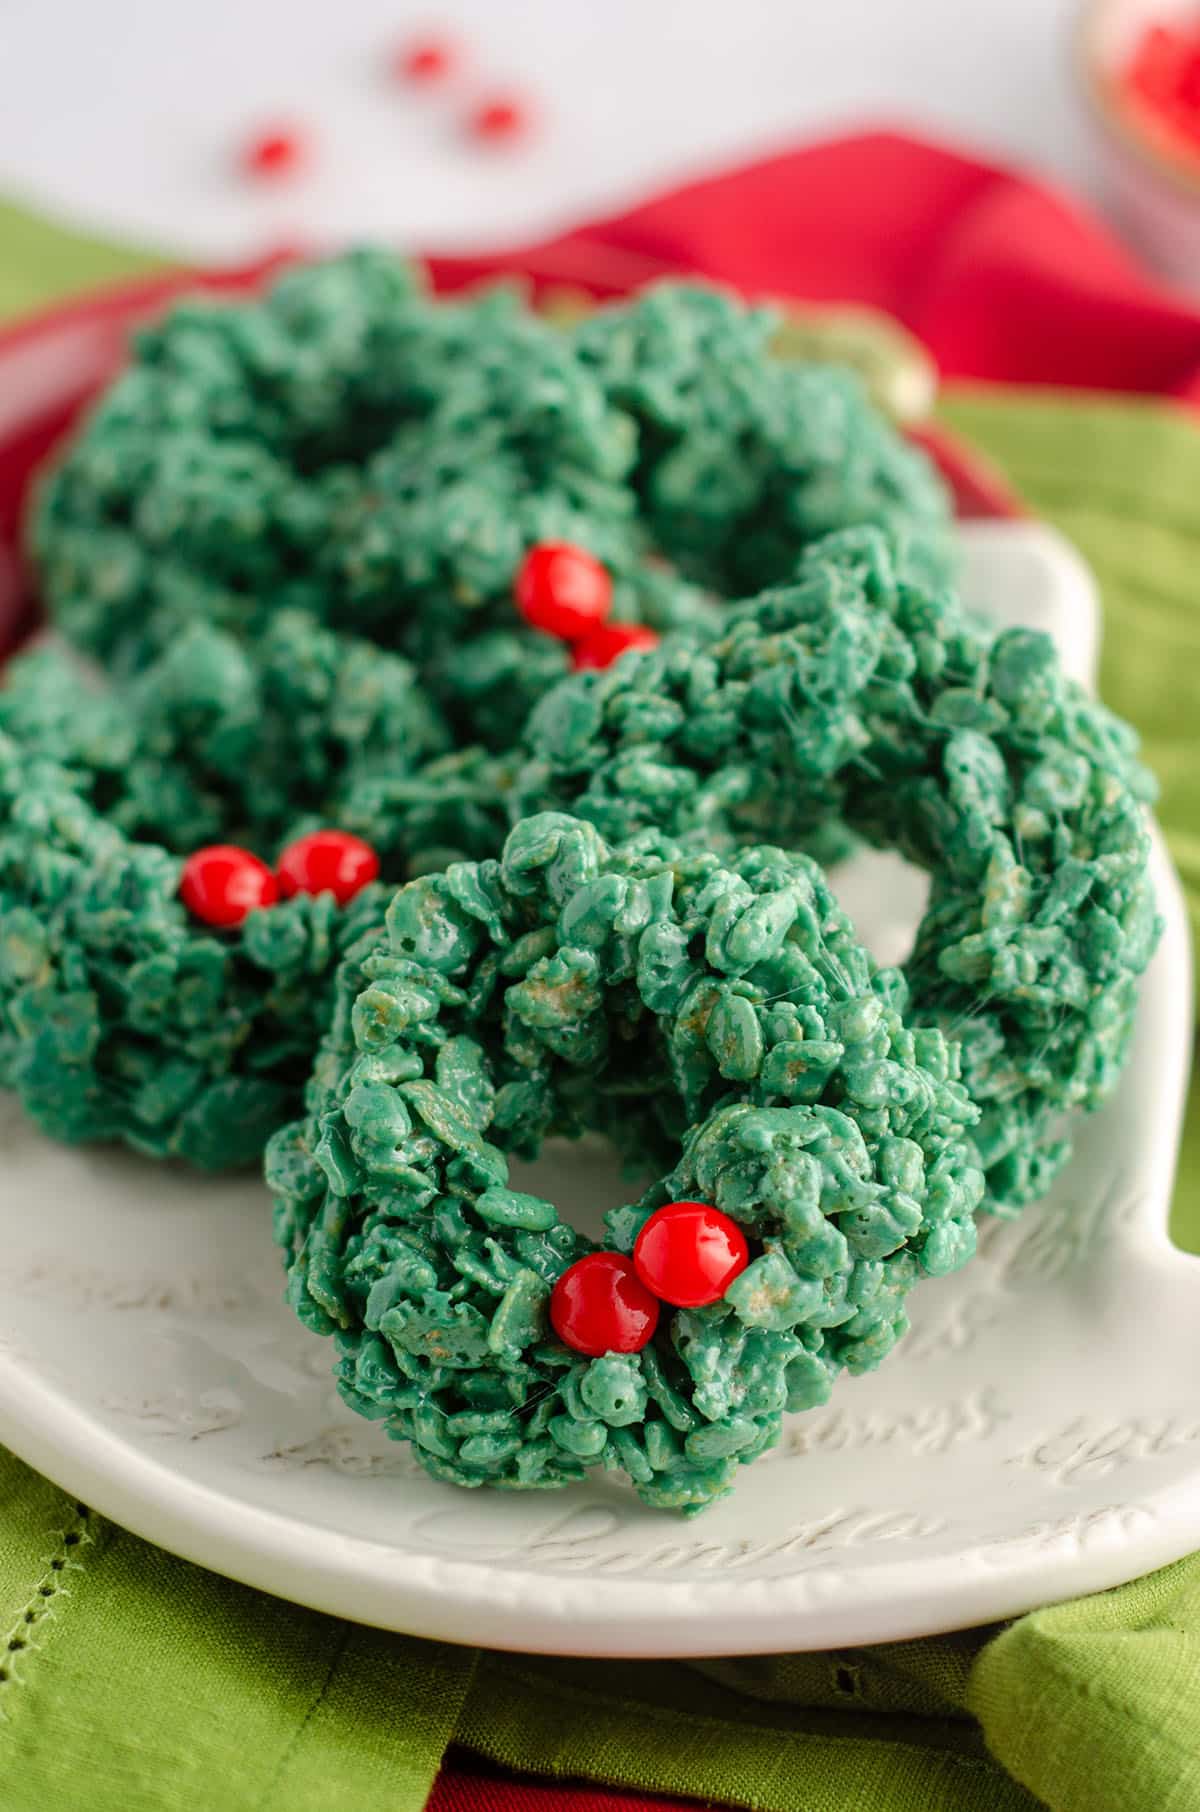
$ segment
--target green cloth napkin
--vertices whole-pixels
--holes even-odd
[[[1200,1556],[1117,1590],[1025,1616],[1008,1627],[840,1653],[686,1664],[565,1662],[496,1655],[385,1635],[275,1601],[164,1554],[111,1525],[0,1451],[0,1806],[7,1812],[409,1812],[419,1812],[450,1740],[515,1769],[561,1779],[574,1776],[778,1812],[1174,1812],[1200,1807]],[[1139,724],[1163,784],[1162,816],[1200,923],[1200,781],[1189,758],[1200,718],[1200,610],[1193,598],[1200,528],[1200,425],[1166,406],[1006,391],[957,391],[944,407],[947,421],[1001,463],[1033,507],[1072,536],[1100,574],[1107,609],[1103,685],[1108,701]],[[0,203],[0,315],[46,301],[66,288],[146,270],[152,261],[75,236]],[[1200,1088],[1194,1088],[1172,1227],[1179,1242],[1200,1251]]]
[[[0,322],[62,299],[65,295],[166,269],[162,261],[96,237],[71,231],[0,197]]]

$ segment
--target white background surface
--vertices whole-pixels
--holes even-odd
[[[73,220],[163,249],[209,257],[240,257],[290,237],[327,242],[370,233],[410,246],[456,248],[533,236],[724,163],[829,131],[882,122],[920,127],[1093,188],[1086,126],[1071,76],[1069,42],[1075,0],[600,0],[336,0],[0,0],[0,189]],[[231,166],[238,141],[261,125],[293,114],[318,137],[311,176],[277,186],[246,181]],[[387,80],[387,52],[424,27],[455,32],[470,54],[470,69],[442,91],[412,91]],[[518,147],[480,148],[462,132],[462,116],[483,91],[514,85],[541,105],[541,128]]]

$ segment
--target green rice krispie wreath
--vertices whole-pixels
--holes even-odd
[[[382,911],[383,887],[341,889],[330,871],[278,903],[265,870],[243,846],[244,868],[268,890],[267,908],[208,920],[186,896],[188,868],[228,838],[272,856],[330,825],[340,826],[341,849],[360,852],[359,881],[369,880],[381,859],[384,874],[399,880],[413,861],[438,862],[465,844],[494,847],[498,794],[489,757],[446,750],[445,728],[417,691],[408,662],[324,631],[317,635],[280,613],[252,665],[228,635],[197,625],[145,672],[115,692],[99,690],[58,652],[38,651],[13,662],[0,698],[0,1077],[44,1131],[69,1142],[120,1140],[153,1155],[178,1157],[206,1169],[255,1163],[271,1130],[295,1109],[329,1010],[331,977],[366,913]],[[394,804],[402,795],[405,838],[399,845],[390,837]],[[298,782],[310,809],[297,817]]]
[[[877,971],[810,858],[764,847],[723,858],[646,834],[613,851],[587,823],[553,812],[523,819],[496,859],[417,879],[393,895],[382,937],[366,936],[344,965],[332,1024],[309,1087],[310,1117],[273,1138],[266,1160],[295,1308],[309,1326],[338,1337],[340,1388],[350,1404],[405,1439],[433,1475],[462,1485],[561,1486],[596,1464],[626,1471],[647,1503],[696,1510],[727,1489],[737,1468],[777,1440],[782,1412],[822,1402],[837,1371],[874,1366],[904,1329],[903,1296],[920,1275],[948,1272],[970,1255],[983,1183],[967,1133],[978,1114],[958,1079],[957,1049],[937,1031],[905,1028],[906,983],[896,970]],[[509,1186],[508,1157],[535,1155],[547,1134],[607,1133],[638,1166],[670,1169],[637,1203],[607,1216],[613,1250],[628,1253],[656,1208],[692,1196],[750,1239],[755,1253],[709,1306],[676,1309],[649,1340],[636,1277],[601,1278],[601,1296],[551,1320],[552,1290],[590,1267],[589,1244],[544,1200]]]
[[[346,937],[339,896],[320,909],[321,935],[300,930],[317,907],[276,904],[264,863],[325,827],[366,842],[386,881],[499,848],[517,738],[531,705],[571,668],[570,640],[520,578],[538,554],[589,561],[608,648],[669,631],[702,641],[718,632],[723,588],[788,574],[805,542],[843,521],[888,525],[913,571],[945,566],[947,507],[938,481],[840,374],[777,364],[765,356],[771,318],[706,290],[667,287],[561,333],[502,292],[451,304],[431,302],[394,257],[365,252],[290,273],[254,303],[185,302],[135,338],[132,364],[100,401],[40,496],[31,538],[52,620],[73,646],[18,662],[0,702],[10,775],[0,887],[0,1072],[47,1130],[67,1138],[113,1138],[208,1165],[244,1162],[295,1096]],[[187,879],[196,856],[213,855],[225,892],[219,899]],[[81,886],[89,861],[102,849],[103,887]],[[79,671],[78,654],[99,663],[99,687]],[[173,1085],[142,1088],[160,1062]],[[301,880],[314,897],[328,878],[324,869]],[[154,1010],[141,995],[151,951]]]
[[[1144,809],[1154,783],[1136,759],[1137,735],[1063,673],[1050,637],[1027,629],[998,633],[970,617],[948,588],[933,589],[901,577],[882,535],[853,531],[826,539],[800,563],[797,581],[730,609],[722,637],[703,648],[674,643],[559,686],[534,712],[526,737],[528,756],[513,793],[513,813],[568,808],[617,842],[648,828],[719,850],[758,840],[797,844],[833,820],[878,848],[893,848],[930,875],[930,898],[905,969],[917,1014],[958,1041],[964,1086],[983,1112],[975,1136],[993,1209],[1014,1210],[1042,1194],[1071,1151],[1062,1114],[1099,1105],[1121,1071],[1136,1009],[1137,981],[1155,947],[1159,923],[1148,872],[1149,836]]]
[[[309,1091],[309,1117],[273,1139],[267,1160],[294,1303],[306,1323],[338,1337],[340,1386],[349,1403],[408,1440],[431,1473],[464,1485],[556,1486],[595,1464],[624,1470],[649,1503],[695,1510],[726,1490],[737,1467],[777,1439],[781,1411],[822,1401],[837,1370],[874,1366],[904,1329],[904,1294],[921,1275],[951,1271],[974,1251],[974,1210],[1011,1213],[1044,1190],[1069,1151],[1063,1115],[1097,1105],[1119,1073],[1158,923],[1147,871],[1146,780],[1130,732],[1063,675],[1047,636],[984,630],[948,595],[899,578],[882,536],[851,532],[811,549],[794,583],[733,608],[721,637],[701,646],[682,639],[565,682],[534,711],[513,809],[522,812],[499,861],[454,866],[402,888],[388,908],[386,936],[351,954]],[[931,896],[905,970],[874,968],[811,860],[747,842],[774,835],[793,844],[830,817],[929,870]],[[608,1215],[608,1243],[595,1251],[546,1202],[510,1188],[507,1158],[535,1156],[546,1135],[605,1132],[637,1169],[666,1172],[634,1205]]]
[[[9,735],[0,734],[0,984],[0,1076],[40,1128],[64,1142],[119,1140],[154,1157],[177,1157],[206,1170],[236,1167],[258,1159],[267,1136],[294,1107],[328,1013],[331,976],[365,924],[377,924],[387,893],[378,884],[364,889],[343,909],[331,893],[299,894],[220,933],[198,925],[179,897],[183,863],[160,846],[130,841],[86,800],[75,773],[24,751]]]
[[[288,273],[255,303],[189,300],[135,336],[131,368],[109,389],[43,493],[32,538],[50,613],[69,640],[119,675],[142,670],[195,622],[232,632],[251,653],[283,609],[406,655],[458,740],[510,748],[537,698],[571,667],[564,643],[526,627],[512,607],[513,577],[529,547],[563,542],[583,546],[611,575],[613,620],[701,633],[720,621],[715,599],[786,578],[805,543],[846,524],[876,523],[906,542],[915,565],[946,565],[949,505],[931,466],[872,409],[850,374],[773,360],[767,350],[776,317],[704,288],[667,284],[630,303],[601,309],[567,333],[538,318],[511,289],[440,303],[422,294],[409,267],[383,252],[362,252]]]

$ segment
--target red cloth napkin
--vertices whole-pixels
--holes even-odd
[[[870,303],[893,314],[927,344],[945,377],[1156,393],[1200,403],[1200,308],[1146,272],[1097,217],[1065,194],[1022,175],[899,133],[874,132],[808,146],[677,189],[633,210],[535,245],[469,258],[434,255],[428,260],[437,289],[449,290],[507,271],[531,276],[537,289],[571,284],[599,296],[615,295],[660,276],[687,272],[730,284],[745,294]],[[198,282],[221,290],[255,286],[288,251],[249,269],[175,273],[113,288],[0,331],[0,355],[81,319],[111,328],[114,355],[129,317]]]
[[[434,258],[437,287],[452,288],[499,270],[529,271],[542,286],[568,282],[600,295],[619,293],[650,278],[683,271],[730,283],[746,294],[871,303],[895,315],[930,348],[944,376],[1161,393],[1200,403],[1200,310],[1146,273],[1097,218],[1067,196],[1037,181],[907,136],[879,131],[806,147],[684,187],[633,210],[538,245],[480,259]]]
[[[506,1776],[481,1766],[461,1765],[453,1757],[436,1781],[425,1812],[688,1812],[688,1802],[662,1799],[588,1784],[541,1783]]]

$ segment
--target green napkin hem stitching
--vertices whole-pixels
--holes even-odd
[[[57,1536],[56,1544],[44,1569],[36,1581],[23,1607],[3,1638],[3,1650],[0,1654],[0,1687],[22,1683],[26,1658],[36,1652],[49,1624],[56,1615],[61,1600],[69,1595],[69,1588],[62,1583],[62,1574],[83,1571],[82,1562],[73,1555],[75,1549],[93,1541],[89,1525],[91,1513],[87,1505],[76,1502],[71,1520],[65,1527],[47,1532]]]
[[[347,1650],[353,1632],[350,1624],[344,1624],[340,1640],[336,1644],[320,1688],[311,1701],[303,1717],[294,1729],[272,1772],[259,1799],[260,1811],[270,1805],[287,1767],[313,1718],[327,1697]]]

